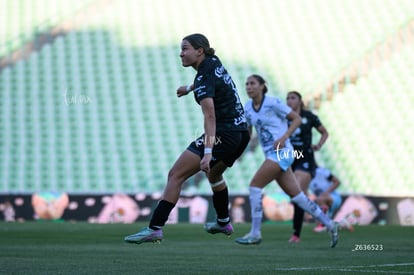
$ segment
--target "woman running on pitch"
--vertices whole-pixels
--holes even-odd
[[[278,98],[265,95],[267,88],[265,80],[260,75],[252,75],[247,78],[246,85],[247,94],[251,99],[245,105],[246,118],[251,131],[252,126],[255,126],[257,134],[266,157],[265,160],[250,182],[249,195],[251,211],[252,223],[250,232],[244,236],[236,239],[237,243],[245,245],[258,244],[262,241],[261,230],[261,226],[263,214],[262,201],[262,189],[272,181],[275,180],[283,190],[291,197],[293,202],[297,204],[325,226],[326,226],[331,236],[331,248],[336,246],[338,239],[338,228],[337,224],[325,215],[318,205],[310,200],[302,191],[290,167],[295,157],[295,152],[290,142],[289,137],[300,124],[301,120],[300,116]],[[287,125],[290,120],[290,126]]]
[[[295,159],[292,165],[292,169],[299,184],[302,190],[307,193],[311,179],[315,176],[316,164],[314,156],[314,151],[320,150],[328,137],[328,132],[321,122],[318,116],[317,116],[310,111],[305,109],[301,94],[295,90],[288,92],[286,101],[288,106],[301,116],[302,120],[300,126],[295,130],[290,138],[293,146],[296,151],[301,153],[303,157]],[[300,237],[304,216],[304,210],[294,202],[293,233],[289,241],[295,243],[300,242]],[[312,128],[314,128],[321,134],[319,141],[316,145],[312,145]]]

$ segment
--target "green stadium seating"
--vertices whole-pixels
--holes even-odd
[[[193,14],[183,0],[167,2],[125,0],[103,7],[81,28],[59,37],[24,59],[0,71],[0,153],[0,193],[23,193],[47,190],[77,193],[154,192],[163,189],[170,166],[187,145],[202,133],[202,114],[191,96],[177,99],[175,93],[178,86],[190,83],[195,73],[191,68],[182,68],[179,58],[180,40],[184,35],[197,31],[189,27],[199,21],[197,32],[205,32],[237,84],[243,103],[248,99],[243,86],[246,78],[251,73],[261,73],[267,79],[271,94],[284,98],[287,90],[298,90],[308,99],[320,85],[330,81],[347,65],[357,60],[412,19],[414,10],[409,0],[387,1],[337,1],[321,0],[270,1],[260,0],[240,5],[234,1],[220,2],[215,0],[208,7],[202,2],[194,2],[193,10],[205,10],[204,14]],[[381,147],[394,160],[412,161],[412,143],[408,125],[414,94],[410,93],[414,64],[413,47],[404,47],[390,62],[360,78],[357,83],[347,85],[343,93],[336,92],[331,102],[324,98],[318,113],[332,134],[326,146],[317,156],[319,163],[332,169],[343,181],[342,192],[357,192],[381,195],[412,192],[413,185],[407,184],[409,165],[381,161]],[[2,53],[8,54],[27,40],[10,47],[15,35],[32,38],[35,31],[57,24],[91,2],[83,0],[61,2],[42,0],[48,9],[35,9],[19,0],[7,5],[10,15],[0,29]],[[263,154],[260,148],[246,154],[226,173],[226,178],[233,193],[247,194],[250,179],[263,160]],[[209,193],[209,186],[205,180],[191,178],[188,183],[188,192]],[[28,22],[14,24],[18,10]],[[214,15],[223,18],[224,22],[207,24]],[[391,124],[398,133],[398,139],[386,129]],[[168,16],[169,8],[177,11],[176,16]],[[274,183],[266,189],[270,192],[278,188]],[[216,4],[224,8],[218,10],[212,7]]]
[[[349,85],[342,94],[337,95],[331,102],[322,105],[319,113],[331,134],[330,140],[336,141],[320,157],[326,165],[331,167],[334,171],[339,172],[344,169],[352,172],[345,172],[341,175],[348,186],[341,187],[349,192],[386,194],[391,195],[403,195],[410,191],[414,186],[408,179],[410,166],[406,164],[412,161],[410,154],[413,143],[411,139],[410,121],[412,117],[412,109],[407,101],[411,97],[410,88],[412,84],[409,80],[409,73],[413,71],[411,64],[414,56],[411,46],[407,46],[388,62],[379,67],[367,76],[358,81],[355,85]],[[326,154],[335,154],[339,156],[336,162],[330,161]],[[338,161],[346,167],[336,167]]]

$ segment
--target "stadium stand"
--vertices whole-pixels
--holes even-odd
[[[410,188],[414,187],[408,178],[410,167],[402,164],[410,162],[412,150],[410,138],[412,134],[410,128],[411,112],[410,101],[412,97],[409,73],[413,73],[413,56],[412,45],[407,45],[387,62],[371,71],[369,75],[360,79],[355,84],[347,85],[343,93],[339,94],[330,102],[324,102],[319,111],[320,116],[326,118],[325,123],[329,129],[336,129],[331,132],[331,137],[335,144],[332,143],[328,151],[337,151],[336,156],[340,161],[329,160],[329,156],[325,155],[321,157],[326,164],[333,167],[349,185],[345,190],[357,190],[363,193],[371,193],[380,192],[386,194],[404,195],[405,190],[395,190],[395,185]],[[341,167],[334,166],[341,163]]]
[[[318,156],[319,163],[331,168],[343,181],[342,192],[381,195],[413,194],[413,183],[408,183],[409,163],[413,161],[411,133],[408,126],[411,111],[414,59],[412,43],[412,25],[414,10],[410,0],[347,1],[305,0],[283,1],[247,1],[242,6],[237,2],[212,0],[208,6],[196,1],[191,9],[204,10],[203,14],[193,14],[184,1],[117,0],[95,1],[68,1],[64,4],[43,0],[40,5],[49,9],[34,9],[24,1],[8,1],[5,24],[0,24],[1,41],[0,64],[0,152],[0,193],[29,193],[42,190],[63,191],[74,193],[154,192],[162,190],[170,166],[181,151],[203,131],[201,115],[191,96],[179,99],[174,96],[178,85],[190,83],[195,72],[182,68],[178,57],[180,38],[195,31],[206,33],[235,80],[243,101],[247,100],[244,90],[245,77],[252,73],[263,74],[268,81],[273,94],[284,98],[287,90],[298,90],[304,95],[329,129],[331,136],[325,148]],[[247,152],[226,175],[233,193],[247,193],[248,180],[263,159],[260,147]],[[390,50],[394,53],[357,76],[346,69],[365,60],[367,55],[391,38],[403,45]],[[184,192],[209,193],[209,187],[202,177],[195,177],[188,182]],[[17,18],[27,18],[23,23],[16,23]],[[332,85],[330,94],[323,86]],[[23,48],[28,54],[18,55]],[[403,28],[408,31],[397,37]]]

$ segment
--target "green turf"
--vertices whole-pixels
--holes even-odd
[[[335,249],[329,248],[329,238],[327,233],[312,233],[312,225],[305,226],[301,244],[291,244],[286,241],[291,233],[290,225],[270,224],[263,224],[263,243],[257,246],[242,246],[235,243],[234,238],[243,235],[248,231],[249,224],[235,225],[236,232],[229,238],[223,235],[210,235],[204,232],[201,225],[180,224],[176,225],[167,225],[164,229],[164,241],[160,244],[145,243],[140,245],[123,243],[123,237],[136,231],[147,224],[135,224],[131,225],[113,224],[104,225],[81,223],[27,222],[25,223],[0,223],[0,274],[214,274],[285,274],[289,273],[300,274],[329,274],[346,273],[351,274],[379,272],[385,274],[414,274],[414,227],[384,226],[371,226],[357,227],[354,233],[342,231],[340,237],[340,241]],[[359,244],[383,245],[383,251],[351,251]]]

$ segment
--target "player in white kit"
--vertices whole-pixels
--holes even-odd
[[[290,142],[289,137],[297,127],[301,124],[301,120],[300,116],[278,98],[265,95],[267,88],[265,80],[260,75],[252,75],[247,78],[246,85],[246,90],[248,95],[251,99],[246,103],[245,108],[246,117],[250,131],[253,125],[255,128],[261,145],[266,156],[265,160],[250,182],[249,191],[249,197],[251,209],[252,224],[250,232],[244,236],[236,239],[236,243],[247,245],[260,243],[262,239],[261,232],[261,226],[263,214],[262,201],[262,189],[274,179],[283,190],[291,197],[293,202],[297,204],[328,228],[331,236],[331,247],[335,247],[338,239],[338,225],[326,216],[317,204],[313,202],[302,192],[290,167],[296,157],[300,157],[300,152],[295,152]],[[288,127],[288,120],[292,121]]]
[[[340,181],[329,169],[321,167],[316,167],[315,174],[311,181],[309,185],[310,190],[316,197],[315,201],[328,216],[332,218],[335,213],[340,207],[342,203],[342,198],[337,189],[340,184]],[[339,221],[340,227],[353,231],[353,226],[345,220]],[[314,229],[315,232],[322,232],[327,230],[320,222]]]

